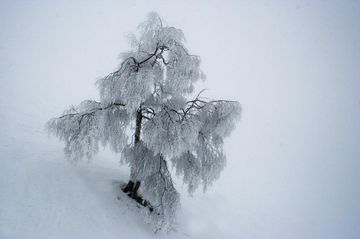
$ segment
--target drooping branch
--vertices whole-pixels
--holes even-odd
[[[119,103],[113,103],[104,107],[100,107],[94,108],[90,111],[88,112],[82,112],[84,113],[78,112],[65,114],[59,117],[59,119],[65,118],[67,117],[78,116],[82,117],[88,115],[92,115],[96,113],[98,111],[106,110],[112,107],[122,106],[125,107],[125,104]],[[99,102],[95,102],[98,103],[100,105],[102,104]]]
[[[159,227],[155,230],[155,234],[157,232],[169,221],[174,219],[174,215],[179,204],[179,196],[174,186],[166,161],[162,155],[159,155],[159,168],[156,175],[160,175],[161,181],[161,187],[158,188],[159,192],[160,198],[157,203],[159,203],[153,208],[157,208],[158,213],[163,219],[159,221],[160,223]]]
[[[147,106],[143,106],[143,115],[146,120],[151,120],[157,114],[161,111],[165,112],[165,114],[169,119],[173,123],[177,121],[178,122],[184,121],[189,119],[189,117],[194,116],[198,112],[206,107],[210,106],[214,106],[219,103],[232,103],[237,104],[237,101],[225,100],[213,100],[207,101],[199,96],[205,91],[201,90],[195,98],[186,102],[184,108],[176,109],[171,107],[165,103],[157,106],[158,111],[155,111],[153,107]]]
[[[73,107],[61,116],[50,120],[47,123],[48,132],[57,136],[61,140],[65,142],[65,152],[70,158],[79,159],[85,156],[90,159],[94,153],[98,152],[98,143],[101,142],[110,146],[113,151],[119,152],[126,142],[127,138],[125,131],[128,119],[128,115],[125,109],[121,109],[126,105],[122,103],[113,103],[102,107],[100,102],[92,101],[88,100],[81,103],[79,107],[75,108]]]
[[[165,59],[163,55],[164,51],[170,50],[169,49],[169,47],[165,45],[160,45],[158,42],[153,53],[149,53],[145,52],[149,55],[147,57],[141,60],[136,59],[133,55],[125,59],[121,64],[119,69],[114,72],[110,73],[109,75],[104,78],[106,79],[110,79],[115,76],[120,76],[125,70],[128,65],[136,72],[146,63],[150,61],[153,57],[155,59],[151,65],[154,66],[154,65],[159,58],[162,61],[164,65],[168,64]],[[131,60],[132,64],[130,62]]]

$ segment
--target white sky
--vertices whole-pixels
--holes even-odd
[[[252,221],[263,234],[258,237],[267,238],[276,235],[286,238],[357,238],[360,233],[360,144],[360,1],[147,1],[42,1],[0,1],[0,106],[18,114],[28,114],[40,124],[59,113],[71,104],[76,104],[87,98],[97,98],[97,90],[93,83],[98,78],[114,70],[119,63],[117,55],[128,48],[124,35],[133,31],[150,10],[157,11],[168,24],[183,29],[190,51],[202,57],[202,67],[208,77],[203,86],[209,89],[206,93],[210,97],[237,100],[243,105],[242,119],[233,135],[226,143],[228,166],[219,181],[211,190],[224,193],[227,201],[239,207],[234,209],[234,220]],[[239,225],[241,229],[249,229]]]

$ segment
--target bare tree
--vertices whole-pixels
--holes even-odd
[[[163,25],[161,18],[155,13],[150,13],[146,21],[139,25],[139,33],[130,37],[131,50],[121,54],[122,62],[118,69],[97,82],[100,94],[100,102],[90,100],[84,101],[77,107],[72,107],[57,118],[51,119],[48,123],[48,130],[65,142],[65,154],[76,161],[84,157],[91,158],[98,150],[99,144],[108,145],[114,151],[122,154],[122,161],[130,166],[130,180],[122,190],[146,208],[148,217],[153,224],[155,230],[168,230],[174,222],[176,212],[179,206],[179,196],[174,186],[168,167],[171,163],[188,187],[189,194],[193,192],[202,184],[204,189],[217,179],[225,165],[225,156],[223,150],[223,138],[229,135],[240,115],[240,106],[238,102],[225,100],[208,100],[202,96],[202,91],[192,100],[187,99],[194,93],[194,83],[205,78],[200,69],[200,57],[190,54],[184,44],[184,35],[180,29]],[[129,135],[132,129],[134,133],[133,141]]]

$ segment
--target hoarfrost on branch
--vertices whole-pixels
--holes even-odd
[[[162,230],[168,231],[174,223],[176,212],[179,207],[179,195],[175,188],[168,168],[170,163],[175,169],[176,174],[183,177],[183,182],[187,184],[189,193],[194,192],[201,184],[205,189],[218,178],[226,162],[223,146],[223,139],[231,133],[240,114],[240,106],[238,102],[225,100],[208,100],[202,96],[202,91],[191,99],[194,94],[194,84],[205,77],[200,68],[200,57],[190,54],[184,43],[184,33],[179,29],[164,25],[160,17],[155,13],[150,13],[146,21],[139,25],[139,33],[129,36],[131,50],[121,54],[121,63],[117,70],[97,81],[100,95],[100,101],[85,100],[78,107],[72,107],[63,113],[60,117],[52,119],[47,124],[49,131],[65,142],[65,153],[70,158],[76,160],[86,157],[90,159],[99,150],[99,144],[110,146],[111,150],[122,154],[122,162],[126,162],[130,167],[131,172],[130,179],[125,191],[144,206],[148,206],[152,210],[145,210],[148,220],[153,226],[155,231]],[[127,135],[134,129],[134,134]]]

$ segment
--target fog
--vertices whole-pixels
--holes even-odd
[[[44,125],[49,118],[59,115],[64,109],[85,99],[98,99],[96,80],[114,70],[119,64],[118,54],[129,49],[126,39],[128,33],[133,32],[149,11],[157,11],[168,24],[184,30],[190,52],[201,56],[203,69],[208,80],[198,85],[198,90],[206,87],[205,96],[239,101],[243,107],[242,117],[231,137],[226,140],[225,147],[228,163],[220,178],[205,194],[198,192],[192,197],[183,196],[183,210],[196,210],[182,216],[184,222],[188,220],[189,232],[204,237],[225,234],[234,238],[358,238],[360,233],[360,144],[360,2],[356,1],[162,1],[22,1],[0,1],[0,125],[1,161],[11,162],[13,155],[7,152],[5,146],[40,142],[45,151],[50,146],[60,152],[63,145],[53,138],[48,139],[43,131]],[[205,201],[206,208],[195,208],[190,206],[195,201]],[[108,160],[118,161],[118,155]],[[206,220],[200,217],[204,212],[207,216]],[[185,221],[186,215],[193,215]],[[1,198],[5,200],[7,196],[3,194]]]

